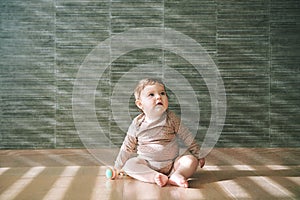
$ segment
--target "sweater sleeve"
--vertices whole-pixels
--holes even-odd
[[[181,120],[175,114],[171,112],[170,114],[170,118],[172,119],[173,126],[175,127],[175,131],[180,139],[181,139],[187,148],[188,151],[197,158],[199,159],[200,150],[200,146],[199,145],[195,139],[195,137],[183,123],[181,123]]]
[[[121,147],[118,155],[115,162],[115,166],[114,167],[119,170],[122,169],[122,168],[126,162],[131,156],[132,154],[136,152],[137,140],[134,133],[134,129],[133,127],[135,126],[132,122],[131,126],[130,126],[126,136]]]

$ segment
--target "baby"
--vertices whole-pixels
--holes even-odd
[[[135,118],[129,128],[126,136],[121,147],[114,166],[118,170],[123,169],[127,175],[144,182],[154,183],[162,187],[168,184],[188,188],[188,178],[192,176],[199,164],[202,169],[205,163],[205,158],[198,158],[200,149],[193,136],[186,127],[180,124],[180,119],[172,112],[168,110],[168,97],[164,85],[161,81],[154,79],[144,79],[139,82],[134,92],[135,98],[135,103],[142,113]],[[183,155],[179,155],[179,149],[178,138],[182,140],[187,147],[187,151]],[[136,157],[132,157],[134,153],[138,153]]]

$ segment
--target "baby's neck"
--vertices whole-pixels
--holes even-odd
[[[149,116],[146,115],[145,118],[145,122],[148,123],[152,123],[152,122],[156,121],[162,117],[163,113],[161,115]]]

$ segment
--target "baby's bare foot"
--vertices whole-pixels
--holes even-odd
[[[187,182],[186,178],[179,174],[173,174],[169,179],[168,183],[172,185],[178,186],[181,187],[188,188],[188,180]]]
[[[154,180],[157,185],[161,187],[165,186],[168,182],[168,177],[166,175],[159,173],[156,175],[155,174]]]

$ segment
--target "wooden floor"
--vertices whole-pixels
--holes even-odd
[[[52,150],[0,150],[0,200],[21,199],[36,200],[49,199],[57,200],[62,199],[78,199],[82,200],[91,199],[95,199],[104,200],[108,199],[115,200],[124,199],[128,200],[143,199],[163,200],[174,199],[178,199],[182,200],[187,199],[242,199],[300,199],[300,149],[283,149],[275,148],[271,149],[247,148],[215,148],[207,158],[207,163],[204,169],[199,169],[194,175],[190,181],[190,188],[185,189],[172,186],[168,186],[161,188],[153,184],[143,183],[128,177],[112,181],[105,178],[105,168],[90,155],[87,150],[74,149]]]

